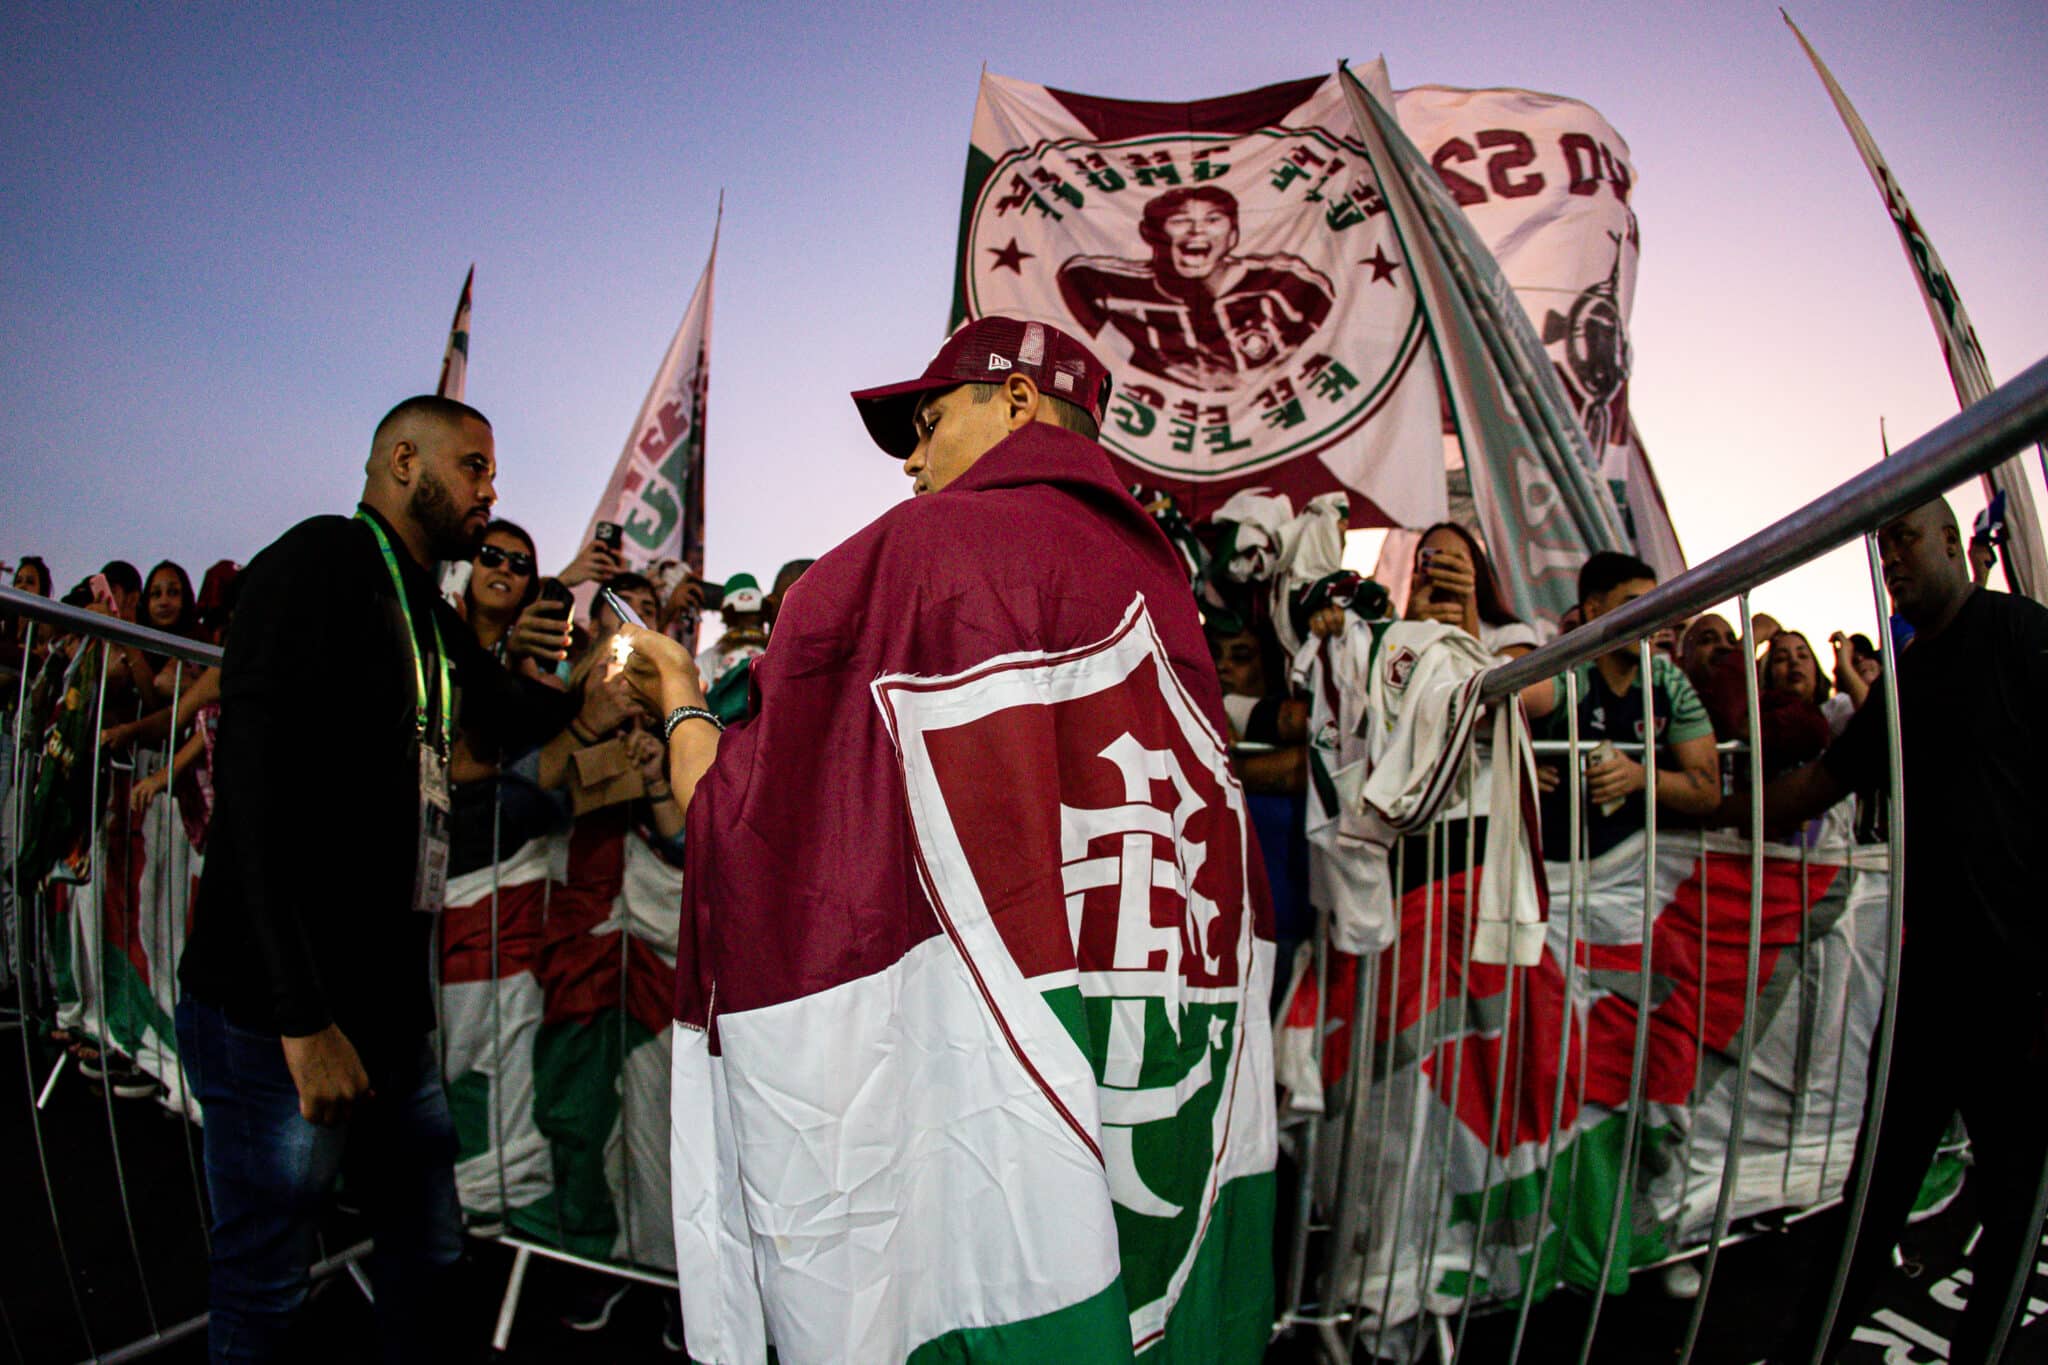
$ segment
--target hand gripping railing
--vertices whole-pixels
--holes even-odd
[[[1495,700],[1654,632],[1820,557],[1996,465],[2026,445],[2048,437],[2048,359],[2044,359],[1888,458],[1735,546],[1619,608],[1487,673],[1481,699]]]
[[[1891,1060],[1903,932],[1905,794],[1894,651],[1875,530],[2048,435],[2048,360],[2042,361],[1884,461],[1710,560],[1537,650],[1492,669],[1481,684],[1481,697],[1494,702],[1734,597],[1740,601],[1744,644],[1753,658],[1749,590],[1862,537],[1866,545],[1880,631],[1890,770],[1888,935],[1884,993],[1865,1135],[1828,1304],[1812,1348],[1817,1365],[1838,1314],[1867,1196]],[[1747,1088],[1751,1028],[1746,1007],[1734,1123],[1700,1292],[1689,1321],[1681,1361],[1693,1356],[1719,1251],[1727,1232]],[[1762,765],[1752,757],[1749,789],[1752,838],[1752,902],[1747,948],[1745,1001],[1754,1001],[1758,968],[1758,923],[1762,849]],[[1987,1358],[1997,1360],[2011,1332],[2031,1265],[2025,1258],[2003,1285],[1997,1268],[1987,1268],[1981,1292],[2003,1292],[2004,1312]],[[2029,1246],[2038,1244],[2048,1203],[2048,1167],[2044,1167],[2034,1198]],[[1607,1281],[1604,1265],[1580,1354],[1589,1354]],[[1756,680],[1751,669],[1748,685],[1751,754],[1758,752]],[[1641,1058],[1638,1054],[1631,1083],[1640,1083]],[[1607,1254],[1613,1253],[1616,1228],[1610,1227]],[[1648,970],[1647,925],[1644,970]]]

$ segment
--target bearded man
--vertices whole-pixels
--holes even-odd
[[[426,395],[401,402],[377,426],[355,517],[315,516],[288,531],[249,564],[225,648],[215,774],[217,801],[176,1014],[181,1059],[204,1111],[205,1165],[212,1210],[209,1345],[214,1362],[299,1358],[285,1338],[307,1290],[319,1212],[345,1162],[376,1243],[370,1266],[386,1360],[447,1360],[448,1346],[429,1339],[456,1316],[434,1306],[462,1249],[453,1173],[457,1140],[429,1035],[434,1025],[432,952],[447,871],[447,760],[459,688],[465,725],[509,745],[549,737],[567,721],[572,698],[516,678],[495,662],[435,588],[436,561],[469,558],[490,519],[496,470],[493,433],[484,416],[460,402]],[[529,616],[514,629],[513,649],[554,658],[562,627]]]

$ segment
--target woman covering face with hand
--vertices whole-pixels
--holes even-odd
[[[1434,620],[1461,628],[1492,652],[1509,658],[1531,651],[1540,640],[1534,629],[1514,616],[1505,606],[1486,554],[1471,533],[1455,523],[1444,522],[1427,529],[1418,546],[1406,612],[1408,620]]]

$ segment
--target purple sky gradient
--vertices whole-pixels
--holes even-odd
[[[956,7],[842,6],[799,20],[744,6],[461,13],[456,7],[17,7],[0,61],[0,216],[9,248],[0,276],[0,561],[42,552],[64,587],[106,559],[244,560],[300,517],[352,506],[371,424],[398,396],[431,387],[462,272],[478,264],[469,395],[497,424],[502,513],[530,527],[551,567],[568,558],[703,264],[720,187],[727,193],[713,344],[708,542],[714,577],[824,551],[908,492],[905,479],[865,438],[845,391],[913,373],[943,332],[970,115],[979,68],[1101,95],[1172,100],[1222,94],[1385,54],[1394,84],[1518,85],[1590,101],[1631,144],[1644,246],[1633,322],[1635,415],[1696,562],[1873,461],[1880,414],[1899,446],[1956,409],[1936,344],[1887,218],[1822,89],[1772,5],[1571,4],[1384,7],[1048,4],[997,18]],[[2048,353],[2047,11],[2029,3],[1806,3],[1793,11],[1866,118],[1955,278],[2001,379]],[[1759,592],[1757,606],[1816,635],[1873,619],[1858,550]]]

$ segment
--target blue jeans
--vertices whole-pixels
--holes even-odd
[[[304,1119],[278,1036],[238,1028],[211,1006],[188,999],[177,1004],[176,1023],[182,1059],[204,1113],[204,1167],[212,1207],[209,1354],[215,1363],[283,1360],[292,1317],[307,1296],[320,1214],[345,1164],[352,1194],[368,1218],[375,1248],[367,1260],[385,1361],[447,1359],[437,1335],[454,1315],[440,1293],[463,1252],[453,1166],[458,1144],[436,1060],[424,1038],[405,1055],[366,1062],[374,1092],[341,1127],[321,1127]]]

